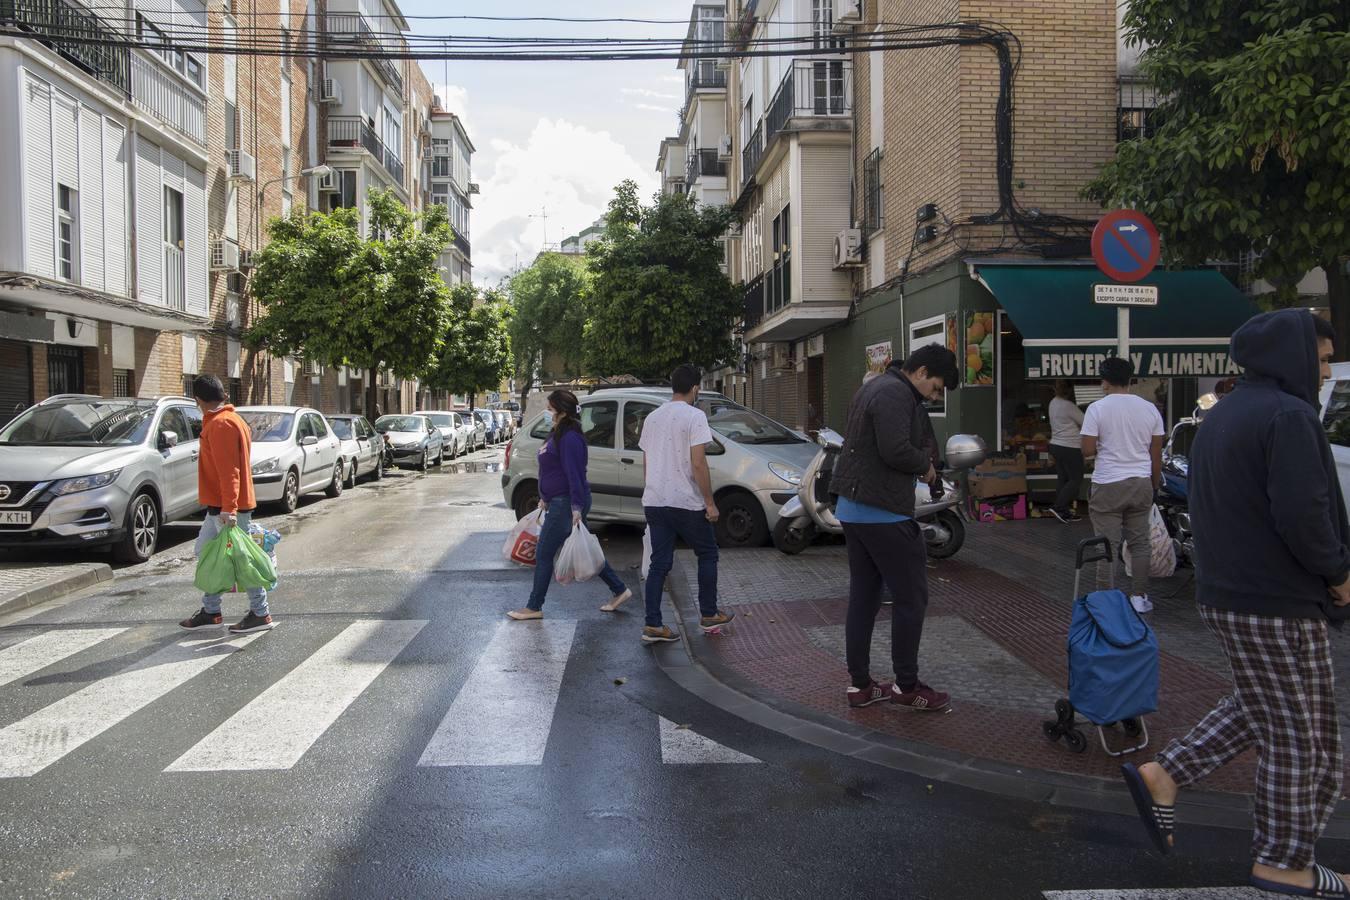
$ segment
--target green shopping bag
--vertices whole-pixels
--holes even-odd
[[[239,540],[231,535],[240,529],[234,528],[228,530],[222,530],[204,546],[199,556],[194,579],[195,586],[205,594],[218,594],[230,591],[235,585],[235,567],[232,557],[233,544]]]
[[[232,556],[236,588],[241,591],[256,588],[271,590],[276,587],[277,577],[269,556],[245,531],[236,526],[230,530],[235,538]]]

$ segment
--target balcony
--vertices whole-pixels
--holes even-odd
[[[716,68],[715,61],[710,60],[691,61],[686,74],[686,106],[692,105],[692,95],[701,90],[708,89],[725,90],[728,82],[726,71]]]
[[[796,126],[795,120],[803,118],[837,120],[847,126],[852,115],[853,71],[851,59],[824,59],[820,60],[794,60],[772,101],[765,119],[765,142],[766,148],[780,132]]]
[[[692,185],[700,176],[723,177],[727,176],[727,165],[725,161],[720,160],[716,149],[698,149],[691,153],[689,157],[685,175],[686,184]]]
[[[201,145],[206,145],[206,100],[204,96],[190,88],[164,66],[136,51],[130,57],[131,86],[130,95],[134,104]]]
[[[764,316],[764,276],[760,275],[747,283],[744,288],[744,299],[743,330],[748,331],[759,325]]]
[[[743,188],[752,181],[764,152],[763,129],[763,124],[759,123],[756,127],[742,150],[742,184]]]
[[[362,54],[380,53],[386,50],[386,36],[375,31],[364,16],[359,14],[341,14],[329,13],[327,17],[326,44],[330,51],[345,52],[354,57],[368,59],[386,82],[399,96],[403,97],[403,79],[394,61],[378,56],[366,56]],[[389,35],[396,40],[398,35]]]
[[[127,97],[131,97],[130,51],[122,42],[126,39],[123,34],[99,17],[66,0],[0,0],[0,24],[22,31],[32,31],[41,36],[34,38]]]
[[[454,236],[452,243],[453,247],[457,250],[467,259],[471,259],[471,246],[467,236],[456,230]]]
[[[358,116],[329,116],[328,121],[328,147],[335,150],[364,149],[380,164],[402,188],[405,180],[405,166],[394,150],[383,143],[367,121]]]

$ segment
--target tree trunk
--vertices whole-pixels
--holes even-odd
[[[369,420],[373,422],[378,417],[376,413],[377,398],[376,377],[376,368],[372,366],[367,371],[366,400],[366,409],[365,413]]]
[[[1323,267],[1326,273],[1328,288],[1328,303],[1330,310],[1331,321],[1337,332],[1335,359],[1339,361],[1350,360],[1350,277],[1346,273],[1346,259],[1338,259]]]

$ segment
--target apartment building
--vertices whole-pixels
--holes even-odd
[[[662,139],[655,169],[661,177],[661,195],[683,194],[687,192],[686,173],[687,158],[683,139],[677,136]],[[683,112],[680,117],[682,123],[684,119]]]
[[[471,161],[475,150],[461,117],[442,108],[440,99],[436,97],[431,115],[432,126],[431,201],[447,207],[455,237],[444,255],[442,264],[447,284],[472,283],[472,269],[470,235],[470,217],[473,196],[479,193],[479,185],[471,180]]]
[[[370,0],[333,0],[323,11],[310,0],[258,0],[243,11],[232,0],[135,0],[91,9],[69,0],[0,6],[0,17],[40,34],[75,28],[113,38],[125,33],[158,46],[143,49],[32,38],[0,38],[0,116],[19,125],[0,136],[7,172],[0,189],[17,214],[0,220],[0,422],[53,392],[151,395],[181,392],[199,371],[221,375],[236,402],[305,403],[326,410],[363,409],[365,373],[251,351],[242,342],[243,332],[259,313],[246,291],[253,254],[265,244],[267,221],[297,210],[352,206],[363,210],[368,189],[389,188],[413,210],[432,202],[432,89],[418,65],[404,61],[331,58],[344,50],[402,46],[406,24],[396,4]],[[288,52],[277,55],[194,54],[174,45],[175,37],[200,26],[224,44],[248,46],[256,30]],[[384,411],[412,409],[420,386],[380,373],[378,402]],[[467,222],[461,263],[467,263]]]
[[[683,147],[685,160],[684,189],[697,203],[722,206],[728,202],[727,164],[731,157],[731,140],[725,129],[727,110],[727,70],[713,58],[699,58],[697,54],[718,50],[725,43],[725,3],[697,3],[693,7],[688,30],[678,65],[684,76],[684,103],[679,115],[680,132],[677,140]]]

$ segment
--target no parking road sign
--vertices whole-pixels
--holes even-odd
[[[1152,221],[1143,213],[1131,210],[1118,210],[1105,215],[1095,227],[1091,241],[1092,255],[1099,269],[1115,281],[1129,283],[1140,281],[1152,272],[1160,258],[1160,243],[1158,233]]]

